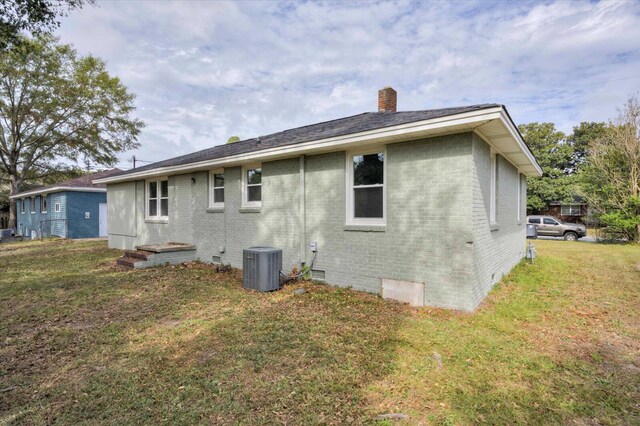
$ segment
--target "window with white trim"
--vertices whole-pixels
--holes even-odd
[[[243,206],[248,207],[261,207],[262,197],[262,172],[261,167],[257,166],[247,167],[243,168]]]
[[[23,198],[21,201],[21,213],[24,214],[25,214],[26,210],[26,199]]]
[[[579,204],[572,204],[568,205],[561,205],[561,215],[565,216],[577,216],[581,215],[581,205]]]
[[[61,204],[59,203],[55,203],[54,206],[54,211],[58,213],[61,211]]]
[[[209,185],[209,207],[224,207],[224,175],[223,170],[210,171],[209,176],[210,180]]]
[[[164,179],[147,180],[146,201],[146,215],[147,219],[158,220],[168,220],[168,211],[169,207],[168,192],[168,179],[164,178]]]
[[[489,213],[490,224],[497,224],[497,217],[496,213],[497,209],[497,158],[496,154],[492,152],[490,156],[490,200]]]
[[[385,151],[375,151],[373,152],[364,152],[352,153],[347,156],[347,224],[384,225],[386,217],[385,210]]]
[[[521,222],[522,200],[522,176],[519,172],[517,175],[517,222],[519,223]]]
[[[30,201],[30,212],[33,214],[37,213],[36,212],[36,206],[35,197],[32,197]]]
[[[42,195],[40,199],[40,207],[41,213],[47,213],[47,197],[46,195]]]

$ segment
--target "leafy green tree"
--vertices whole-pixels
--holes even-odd
[[[45,33],[51,31],[59,26],[58,18],[67,14],[70,10],[82,7],[86,3],[94,4],[94,0],[0,0],[0,51],[11,47],[22,40],[21,36],[25,31],[34,35]]]
[[[520,125],[519,129],[524,139],[536,158],[543,171],[543,176],[539,178],[527,178],[527,211],[536,212],[547,207],[552,202],[568,202],[572,200],[575,188],[575,178],[572,174],[573,150],[572,146],[567,143],[567,137],[563,132],[556,130],[554,123],[533,123]]]
[[[577,174],[584,165],[588,155],[588,150],[591,143],[602,136],[606,130],[606,124],[599,122],[583,122],[573,128],[573,133],[569,135],[555,129],[555,125],[551,123],[531,123],[519,126],[520,132],[535,156],[543,171],[543,176],[539,178],[527,178],[527,211],[536,213],[545,208],[552,202],[571,203],[578,192],[578,179]]]
[[[580,176],[582,192],[590,204],[600,215],[600,220],[607,226],[607,230],[625,237],[631,241],[640,242],[640,101],[638,96],[632,96],[628,100],[615,119],[610,122],[603,135],[590,145],[589,154],[585,167]]]
[[[116,154],[138,147],[137,137],[143,126],[142,121],[133,117],[134,108],[134,97],[119,80],[107,73],[104,61],[92,56],[81,56],[69,45],[59,44],[57,39],[50,36],[44,36],[31,40],[26,38],[13,49],[0,52],[0,169],[9,182],[10,194],[16,194],[27,181],[37,181],[59,169],[64,161],[89,161],[98,165],[109,166],[116,163]],[[10,221],[15,226],[15,202],[10,205]]]
[[[589,147],[594,141],[603,137],[607,129],[607,124],[603,122],[582,122],[573,128],[573,133],[568,137],[567,141],[573,148],[573,152],[572,159],[570,163],[570,167],[572,171],[577,172],[587,159]]]
[[[229,137],[226,143],[228,144],[233,143],[240,141],[240,137],[238,136],[233,136]]]

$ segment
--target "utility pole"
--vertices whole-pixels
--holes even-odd
[[[147,163],[151,163],[151,161],[142,160],[138,159],[137,158],[134,154],[130,160],[133,164],[133,168],[135,169],[138,162]]]

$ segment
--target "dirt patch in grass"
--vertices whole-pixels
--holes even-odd
[[[639,418],[640,358],[640,292],[636,268],[640,251],[639,247],[536,241],[539,255],[534,265],[523,263],[501,282],[477,312],[469,314],[430,308],[418,309],[383,301],[377,296],[311,283],[298,284],[267,294],[244,290],[239,272],[216,273],[210,265],[198,263],[123,272],[113,263],[122,253],[107,249],[105,242],[20,242],[0,249],[0,423],[69,423],[148,424],[239,423],[328,424],[393,422],[379,415],[401,413],[413,424],[502,424],[525,423],[634,424]],[[293,291],[301,286],[307,291],[300,296]]]

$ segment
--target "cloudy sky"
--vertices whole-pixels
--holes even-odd
[[[552,121],[565,132],[581,121],[608,120],[629,95],[640,89],[640,2],[471,2],[338,2],[334,3],[290,2],[148,1],[100,1],[63,19],[59,33],[63,42],[72,43],[82,53],[90,53],[106,59],[110,73],[118,76],[136,96],[137,114],[147,124],[140,138],[141,149],[121,155],[121,168],[132,167],[127,160],[134,152],[139,159],[155,161],[224,143],[231,134],[246,138],[377,109],[377,90],[389,84],[397,90],[399,110],[425,109],[493,102],[505,104],[517,124],[533,121]]]

